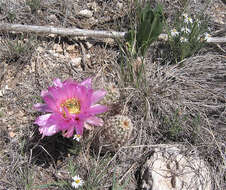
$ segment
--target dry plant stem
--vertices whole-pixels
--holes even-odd
[[[208,37],[207,42],[210,43],[225,43],[226,42],[226,38],[224,37]]]
[[[41,26],[29,25],[13,24],[1,23],[0,26],[0,31],[6,31],[25,32],[31,32],[38,33],[53,34],[62,35],[67,36],[65,35],[74,36],[92,37],[101,38],[124,38],[126,33],[125,32],[107,31],[97,31],[84,29],[72,28],[63,28],[48,26]]]
[[[222,159],[224,163],[225,169],[226,167],[226,161],[224,157],[224,154],[221,149],[219,143],[218,143],[214,134],[212,130],[205,127],[202,127],[206,130],[207,130],[212,137],[217,146],[220,153],[222,157]]]
[[[133,169],[137,167],[137,163],[133,163],[130,168],[126,171],[124,175],[120,178],[119,183],[121,183],[124,179]]]
[[[86,51],[84,46],[83,46],[82,42],[79,42],[80,47],[81,45],[82,55],[82,63],[84,67],[87,65]]]
[[[123,149],[139,148],[149,147],[148,148],[150,147],[153,148],[164,147],[171,148],[169,147],[182,146],[179,144],[175,144],[171,145],[167,144],[158,144],[154,145],[143,145],[131,146],[127,146],[119,147],[121,148],[117,151],[119,152]]]
[[[208,37],[207,39],[207,43],[226,43],[226,37]],[[160,40],[167,41],[168,39],[168,35],[166,34],[160,34],[159,39]]]
[[[91,30],[74,28],[64,28],[49,26],[45,26],[27,25],[15,24],[1,23],[0,26],[0,31],[5,31],[24,32],[44,33],[47,34],[54,34],[66,36],[75,36],[84,37],[103,38],[125,38],[126,34],[126,32],[108,31]],[[226,43],[226,38],[224,37],[209,37],[207,40],[208,43]],[[168,38],[167,34],[160,34],[159,39],[159,40],[163,40],[168,41],[167,37]]]

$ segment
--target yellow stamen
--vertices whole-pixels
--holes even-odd
[[[61,104],[61,109],[62,107],[64,111],[63,115],[64,113],[64,117],[66,113],[65,112],[65,108],[67,108],[68,112],[71,114],[76,114],[80,113],[80,104],[79,100],[78,100],[75,98],[72,98],[68,99]]]
[[[78,178],[76,181],[75,179],[75,183],[78,183],[76,184],[80,183],[80,181]]]

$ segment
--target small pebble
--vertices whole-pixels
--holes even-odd
[[[76,67],[80,66],[82,59],[81,57],[78,57],[71,59],[70,63],[74,66]]]
[[[93,15],[92,11],[91,11],[87,9],[83,9],[85,10],[81,10],[78,14],[79,16],[83,16],[89,18],[91,18]]]

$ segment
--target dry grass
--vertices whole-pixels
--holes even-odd
[[[150,155],[154,147],[164,144],[177,144],[187,147],[183,154],[188,155],[195,150],[208,164],[212,174],[213,189],[225,190],[226,140],[226,91],[226,72],[225,55],[211,47],[207,47],[201,54],[184,60],[180,65],[161,65],[153,61],[152,56],[147,56],[145,62],[147,89],[146,93],[129,85],[125,86],[116,69],[118,62],[119,49],[115,43],[106,43],[102,41],[94,41],[93,46],[88,48],[85,40],[76,40],[64,37],[35,37],[31,34],[22,36],[17,34],[1,34],[0,47],[1,51],[0,60],[6,64],[6,69],[0,83],[2,89],[6,89],[0,99],[0,190],[30,189],[34,186],[38,186],[46,184],[53,184],[42,189],[70,189],[71,177],[75,174],[79,175],[87,182],[83,189],[114,189],[112,185],[114,176],[116,182],[127,185],[124,189],[134,189],[139,188],[140,182],[139,176],[140,168]],[[131,138],[127,146],[121,148],[116,152],[102,152],[100,147],[94,150],[92,144],[96,131],[89,133],[87,138],[81,144],[68,139],[64,139],[60,134],[42,139],[37,129],[33,122],[39,114],[32,109],[32,105],[41,101],[40,96],[41,90],[47,88],[54,78],[72,78],[79,81],[91,76],[93,77],[97,87],[104,82],[115,82],[119,85],[121,94],[119,106],[112,108],[118,113],[125,113],[132,119],[134,128]],[[77,15],[78,11],[89,7],[92,1],[87,1],[87,5],[82,1],[42,1],[28,0],[21,1],[11,0],[9,1],[0,1],[2,7],[0,14],[4,22],[63,26],[67,27],[73,26],[91,29],[118,29],[121,22],[121,31],[126,29],[125,20],[128,16],[130,4],[126,1],[120,1],[125,9],[116,9],[116,1],[96,1],[97,11],[93,7],[95,23],[91,18],[84,18]],[[71,60],[76,57],[81,57],[83,61],[79,64],[74,64]],[[177,0],[170,5],[179,8],[184,7]],[[17,41],[22,44],[22,48],[16,53]],[[73,51],[67,49],[72,45]],[[166,14],[173,15],[171,11]],[[168,6],[164,0],[164,6]],[[81,45],[81,44],[85,47],[85,52]],[[8,89],[4,87],[8,84]]]

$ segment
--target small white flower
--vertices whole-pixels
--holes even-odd
[[[188,18],[188,14],[187,13],[183,13],[182,15],[184,18]]]
[[[193,19],[190,17],[186,17],[185,16],[184,21],[186,24],[193,23]]]
[[[182,37],[180,39],[181,42],[187,42],[188,40],[186,38]]]
[[[73,177],[72,176],[73,182],[72,183],[72,187],[76,188],[75,189],[83,185],[84,183],[84,181],[77,175]]]
[[[209,37],[210,39],[211,35],[206,32],[205,34],[204,32],[204,40],[208,40]]]
[[[193,19],[190,17],[188,17],[188,21],[191,23],[193,23]]]
[[[121,128],[123,128],[125,130],[130,130],[132,127],[133,126],[131,120],[126,116],[121,116],[120,120],[120,124]]]
[[[179,33],[175,28],[171,30],[171,36],[174,36],[172,37],[179,35]]]
[[[182,27],[181,30],[181,31],[186,33],[190,33],[192,31],[190,29],[186,27]]]
[[[73,140],[77,140],[79,142],[81,138],[81,135],[77,134],[75,134],[73,138]]]

